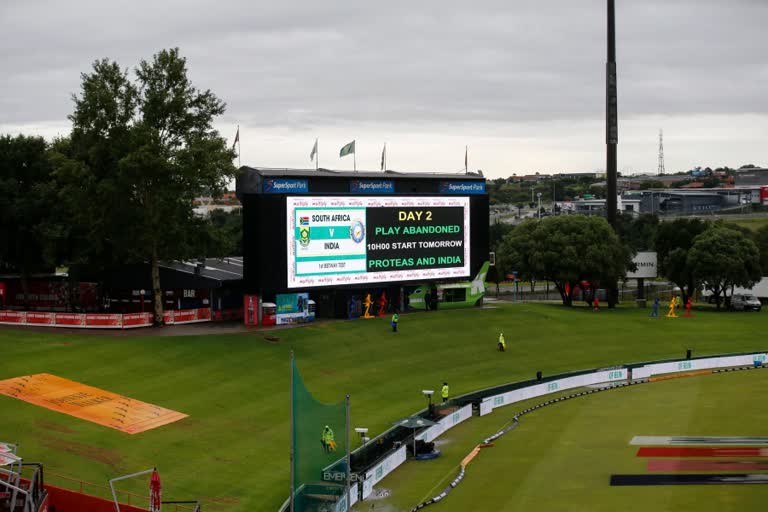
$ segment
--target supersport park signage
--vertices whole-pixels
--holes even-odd
[[[311,197],[290,197],[286,198],[287,218],[287,287],[291,288],[465,277],[470,276],[470,202],[468,197]]]

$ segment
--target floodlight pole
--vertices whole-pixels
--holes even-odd
[[[607,53],[606,76],[606,143],[607,147],[606,166],[607,198],[606,197],[607,219],[612,228],[616,229],[617,215],[617,155],[618,133],[617,92],[616,52],[615,43],[615,0],[607,0]]]
[[[294,445],[295,443],[294,420],[294,353],[291,349],[290,356],[290,485],[289,508],[289,512],[294,512],[294,494],[295,460]]]

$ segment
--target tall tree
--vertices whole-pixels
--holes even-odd
[[[696,279],[712,291],[718,309],[720,308],[724,294],[733,286],[750,288],[760,280],[761,275],[759,250],[753,240],[742,232],[722,226],[712,226],[703,233],[696,237],[687,257],[687,264]]]
[[[659,273],[667,278],[681,289],[683,303],[694,293],[697,283],[693,273],[687,262],[688,252],[692,246],[695,237],[704,232],[709,226],[708,222],[693,218],[691,219],[684,218],[660,223],[657,229],[655,244],[658,257]]]
[[[768,273],[768,226],[763,226],[754,233],[754,240],[760,252],[760,266],[764,276]]]
[[[588,281],[595,287],[601,282],[605,283],[621,279],[631,265],[632,255],[630,250],[619,238],[603,217],[561,216],[546,218],[540,221],[529,221],[520,225],[505,238],[499,249],[504,259],[525,277],[551,280],[560,294],[564,305],[572,305],[573,289],[583,281]]]
[[[193,199],[205,193],[220,194],[236,172],[232,162],[235,155],[213,126],[214,119],[225,111],[225,104],[209,90],[201,91],[194,87],[188,77],[186,61],[176,48],[161,51],[150,61],[142,60],[135,70],[135,82],[115,62],[96,61],[91,74],[83,74],[81,94],[75,97],[72,143],[74,156],[83,165],[71,167],[74,174],[81,173],[91,203],[98,203],[88,214],[100,213],[101,217],[92,219],[89,237],[100,237],[98,257],[100,261],[146,261],[150,263],[154,300],[155,323],[162,324],[163,308],[159,275],[159,262],[164,259],[176,259],[199,255],[199,237],[194,233],[200,224],[193,214]]]
[[[46,243],[46,235],[55,218],[50,201],[52,174],[52,168],[49,162],[47,144],[43,138],[20,135],[13,137],[6,135],[0,137],[0,212],[0,267],[18,272],[21,276],[24,306],[27,302],[28,280],[31,273],[52,268],[55,264],[52,257],[52,246]]]

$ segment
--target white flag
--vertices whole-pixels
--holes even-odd
[[[318,149],[318,139],[316,139],[314,145],[310,154],[310,160],[313,161]]]
[[[381,160],[381,170],[383,171],[385,170],[386,158],[386,143],[385,143],[383,148]]]

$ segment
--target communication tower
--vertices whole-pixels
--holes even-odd
[[[659,135],[659,143],[658,166],[658,175],[664,175],[665,173],[664,155],[663,142],[663,132],[664,131],[660,130]]]

